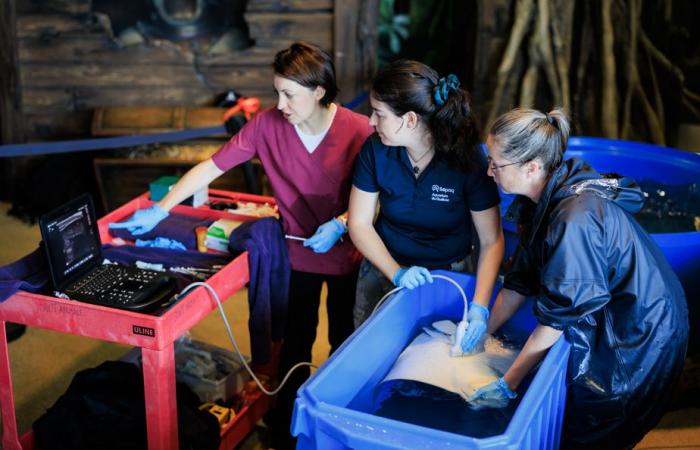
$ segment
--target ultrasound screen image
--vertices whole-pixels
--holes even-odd
[[[51,250],[50,255],[53,267],[64,276],[67,276],[81,267],[99,254],[99,238],[94,235],[88,205],[82,205],[77,211],[73,211],[64,216],[56,218],[46,225],[48,245]]]

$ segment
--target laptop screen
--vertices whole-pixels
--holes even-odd
[[[56,289],[62,289],[68,281],[83,274],[88,270],[100,263],[102,258],[101,245],[96,225],[96,221],[91,198],[88,194],[84,194],[55,210],[43,216],[40,221],[40,227],[49,262],[52,279]]]

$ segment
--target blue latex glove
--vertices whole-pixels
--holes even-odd
[[[135,211],[131,218],[123,222],[115,223],[111,223],[107,226],[112,229],[128,229],[128,231],[134,235],[141,235],[150,231],[154,228],[164,219],[170,214],[155,203],[154,205],[149,208],[142,209]]]
[[[164,248],[169,249],[186,251],[187,249],[185,245],[179,241],[164,237],[157,237],[152,240],[146,240],[136,239],[135,244],[136,247],[147,247]]]
[[[472,303],[469,308],[467,319],[468,321],[468,326],[461,342],[461,348],[464,353],[470,353],[474,351],[477,345],[483,337],[487,328],[487,323],[490,314],[487,308],[477,303]]]
[[[394,275],[392,280],[395,286],[409,289],[413,289],[427,282],[432,283],[433,279],[428,269],[418,266],[412,266],[409,268],[399,268]]]
[[[470,408],[474,410],[479,410],[489,408],[502,408],[508,405],[511,400],[517,397],[516,393],[510,389],[505,381],[502,377],[497,380],[479,389],[473,394],[466,399]]]
[[[319,226],[314,235],[304,241],[303,246],[311,248],[316,253],[325,253],[332,247],[345,232],[346,228],[334,217],[333,219]]]

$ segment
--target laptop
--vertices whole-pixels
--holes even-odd
[[[55,291],[74,300],[127,310],[142,311],[149,310],[170,299],[176,291],[176,283],[173,277],[165,273],[115,264],[102,264],[104,258],[91,196],[84,194],[43,216],[39,220],[40,229],[49,265],[50,273]]]

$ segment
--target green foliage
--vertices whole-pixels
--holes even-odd
[[[410,19],[408,15],[402,14],[395,14],[394,7],[394,0],[380,0],[379,7],[378,33],[379,37],[378,59],[380,65],[384,63],[395,59],[399,57],[401,53],[403,45],[409,35],[409,31]]]

